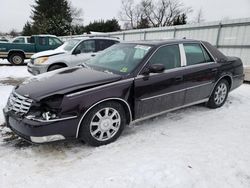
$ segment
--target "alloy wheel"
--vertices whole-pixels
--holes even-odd
[[[113,108],[109,107],[105,107],[107,108],[104,108],[95,113],[90,123],[90,132],[93,138],[94,137],[96,140],[101,141],[106,141],[112,138],[119,130],[121,123],[121,118],[119,112]]]
[[[214,95],[214,102],[217,104],[215,105],[220,105],[225,101],[227,94],[227,89],[228,91],[226,84],[222,82],[222,83],[219,84],[216,89]]]

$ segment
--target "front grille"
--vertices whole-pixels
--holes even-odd
[[[33,101],[30,99],[26,97],[20,95],[13,91],[10,95],[7,105],[8,109],[15,112],[15,113],[22,114],[27,114],[30,108]]]

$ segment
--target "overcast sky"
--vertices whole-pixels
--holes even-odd
[[[180,0],[187,6],[192,7],[195,12],[188,16],[190,20],[197,12],[202,7],[204,17],[206,21],[215,21],[227,18],[233,19],[234,18],[243,18],[250,17],[250,0]],[[13,29],[21,30],[26,21],[30,19],[31,9],[30,5],[34,4],[34,0],[0,0],[0,31],[7,32]],[[118,18],[118,13],[121,7],[121,0],[70,0],[75,7],[82,8],[83,12],[84,12],[83,16],[85,25],[94,20],[105,19]]]

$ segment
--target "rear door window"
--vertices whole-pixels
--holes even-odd
[[[193,43],[189,44],[183,44],[186,55],[187,64],[188,66],[193,65],[200,64],[208,62],[212,62],[212,58],[210,56],[206,51],[200,44],[196,43]]]

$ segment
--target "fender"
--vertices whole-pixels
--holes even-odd
[[[99,104],[101,104],[103,102],[114,100],[120,101],[124,103],[126,105],[129,112],[129,117],[130,115],[129,121],[129,125],[132,121],[132,114],[131,109],[128,103],[124,99],[118,98],[109,98],[102,100],[96,103],[86,110],[86,111],[81,118],[79,122],[77,128],[76,137],[77,139],[79,135],[79,131],[81,126],[82,121],[89,111],[93,108]]]
[[[223,73],[223,75],[222,73],[220,77],[214,84],[213,89],[212,89],[210,94],[209,97],[210,98],[216,86],[219,82],[221,80],[226,77],[229,77],[231,81],[231,83],[230,90],[231,90],[233,83],[233,78],[231,73]]]

